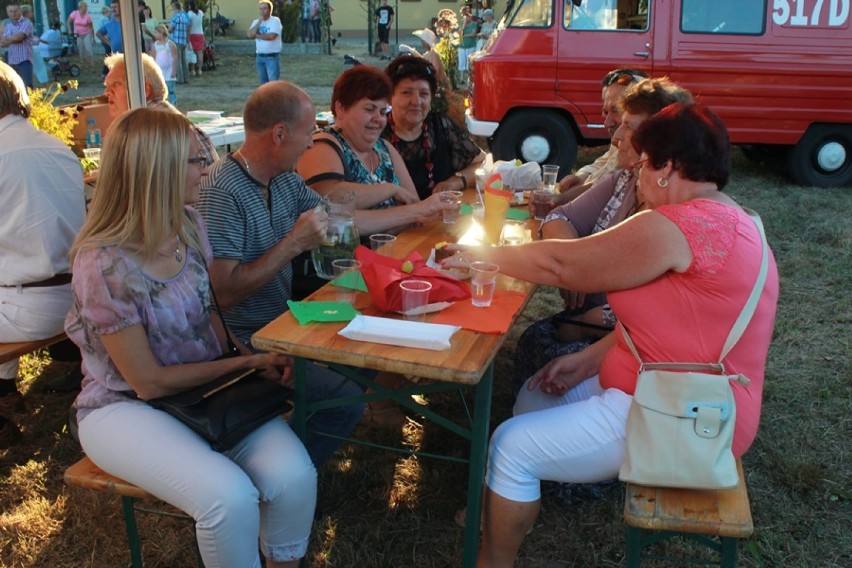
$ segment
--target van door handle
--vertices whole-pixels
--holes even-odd
[[[650,56],[650,47],[651,47],[650,43],[646,43],[644,47],[645,47],[645,51],[638,51],[633,53],[634,57],[635,56],[646,58]]]

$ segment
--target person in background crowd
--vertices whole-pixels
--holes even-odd
[[[287,300],[291,298],[292,275],[291,261],[299,254],[319,247],[325,236],[327,215],[317,207],[321,200],[293,170],[298,157],[311,145],[311,134],[315,127],[315,107],[308,95],[293,83],[273,81],[263,84],[251,94],[244,107],[245,141],[241,147],[215,164],[202,185],[199,210],[207,221],[214,259],[210,264],[211,281],[217,293],[225,321],[236,336],[247,343],[252,334],[287,310]],[[364,405],[358,404],[314,412],[308,420],[308,435],[305,441],[313,463],[319,468],[333,454],[342,439],[350,434],[364,412]],[[327,368],[308,363],[308,397],[310,401],[320,400],[330,395],[347,396],[361,394],[359,386]],[[336,437],[323,436],[315,432],[326,432]]]
[[[64,319],[71,305],[71,277],[67,252],[86,218],[82,168],[69,147],[56,138],[36,129],[28,120],[31,109],[23,79],[8,65],[0,61],[0,169],[3,189],[0,193],[0,211],[4,211],[0,231],[0,342],[18,342],[47,338],[61,333]],[[24,399],[16,385],[18,359],[0,365],[0,449],[8,447],[20,439],[20,432],[13,419],[14,413],[25,410]]]
[[[259,18],[253,21],[247,32],[247,37],[256,39],[256,66],[260,85],[278,80],[280,76],[280,54],[282,47],[282,25],[279,18],[272,15],[273,5],[270,0],[261,0],[259,4]]]
[[[481,11],[482,22],[477,35],[477,45],[476,47],[477,51],[483,50],[487,44],[492,34],[496,27],[496,23],[494,17],[493,10],[489,9],[485,9]]]
[[[461,10],[462,19],[460,37],[460,42],[458,50],[458,62],[459,80],[461,85],[466,86],[468,81],[468,59],[476,50],[476,45],[478,29],[478,24],[474,18],[469,6],[463,6]]]
[[[175,86],[176,80],[177,46],[168,38],[168,27],[164,24],[159,24],[155,29],[155,38],[150,55],[155,60],[161,71],[165,80],[168,91],[168,100],[173,106],[176,102]]]
[[[186,53],[188,38],[190,21],[189,17],[182,7],[180,2],[172,2],[171,6],[173,14],[169,24],[170,34],[170,38],[176,45],[178,54],[177,67],[177,82],[181,84],[188,84],[189,70]]]
[[[376,20],[378,37],[382,54],[380,58],[383,60],[390,60],[390,47],[389,42],[390,30],[395,16],[393,7],[388,6],[388,0],[381,0],[380,6],[376,9],[375,16]]]
[[[210,163],[201,151],[189,120],[179,114],[138,107],[124,114],[113,123],[104,145],[99,177],[89,215],[72,248],[73,270],[73,303],[65,322],[67,335],[82,348],[86,373],[82,391],[76,400],[80,442],[87,456],[100,468],[135,485],[188,514],[194,521],[197,549],[205,567],[261,566],[261,553],[268,568],[295,568],[306,554],[316,500],[316,471],[302,443],[282,417],[275,417],[251,432],[232,448],[221,453],[180,421],[146,403],[150,399],[176,394],[233,372],[257,369],[266,380],[289,384],[291,360],[282,355],[252,353],[240,342],[238,356],[220,358],[227,348],[226,331],[213,303],[207,267],[213,258],[202,217],[191,206],[198,198],[199,187]]]
[[[123,39],[120,21],[121,21],[120,4],[115,1],[111,6],[111,17],[103,23],[96,33],[97,38],[109,49],[108,53],[123,53]]]
[[[0,47],[7,48],[7,62],[21,77],[28,88],[33,88],[33,63],[32,40],[34,31],[32,23],[22,15],[21,5],[14,1],[6,6],[6,11],[8,19],[3,28],[2,36],[0,36]]]
[[[140,32],[141,46],[145,52],[150,52],[152,43],[154,38],[153,31],[147,26],[148,14],[150,13],[150,9],[144,0],[137,0],[137,10],[140,26]]]
[[[88,4],[82,0],[77,4],[77,9],[71,12],[66,23],[66,28],[68,32],[76,35],[77,52],[86,70],[90,71],[94,70],[93,48],[94,34],[93,20],[88,10]]]
[[[193,65],[192,74],[198,76],[202,75],[204,55],[204,31],[203,27],[204,13],[198,8],[195,0],[190,0],[188,4],[188,16],[190,21],[189,40],[190,45],[196,56],[196,61]]]
[[[434,49],[437,42],[437,37],[434,31],[430,29],[423,29],[412,32],[412,34],[420,39],[424,52],[421,54],[424,59],[430,63],[435,71],[435,75],[438,83],[438,87],[445,90],[450,88],[449,80],[440,57]]]

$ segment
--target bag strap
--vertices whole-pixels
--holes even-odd
[[[742,208],[752,218],[758,230],[762,246],[762,257],[760,269],[754,286],[741,312],[728,335],[717,363],[644,363],[640,357],[624,325],[619,320],[618,325],[626,344],[640,365],[640,370],[649,369],[698,371],[709,370],[725,374],[723,360],[740,339],[752,317],[756,309],[768,272],[768,247],[761,218],[757,213],[750,209]]]
[[[233,340],[227,324],[222,313],[212,282],[210,275],[209,268],[202,253],[199,253],[199,257],[207,273],[210,290],[212,296],[214,311],[218,314],[226,335],[226,341],[228,353],[231,356],[235,356],[239,354],[239,350]]]

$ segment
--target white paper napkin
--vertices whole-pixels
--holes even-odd
[[[450,338],[461,328],[457,326],[410,321],[358,315],[338,334],[353,340],[432,350],[444,350],[450,348]]]

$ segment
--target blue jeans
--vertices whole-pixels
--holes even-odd
[[[168,92],[168,100],[172,105],[176,105],[176,97],[175,88],[176,80],[166,80],[166,84]]]
[[[29,60],[27,60],[17,64],[10,64],[22,79],[25,85],[30,88],[33,88],[33,63]]]
[[[342,442],[335,438],[326,437],[312,432],[313,431],[323,432],[346,438],[354,429],[364,412],[364,403],[317,411],[307,419],[307,434],[304,442],[310,456],[318,470],[323,464],[336,450]],[[363,392],[358,384],[327,368],[309,362],[307,366],[308,401],[312,402],[333,396],[357,396]]]
[[[259,79],[261,85],[271,81],[275,81],[279,79],[280,73],[280,69],[279,54],[274,54],[269,56],[258,54],[256,58],[256,67]]]

